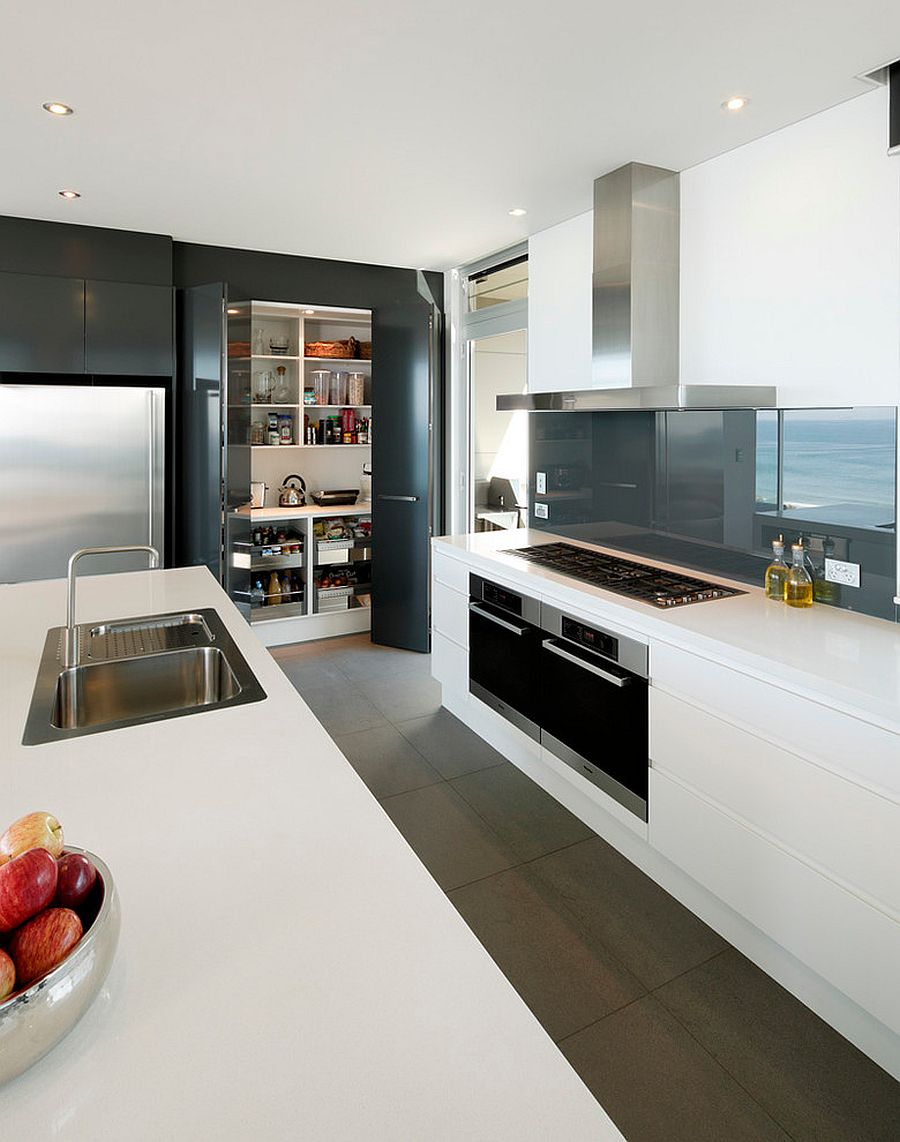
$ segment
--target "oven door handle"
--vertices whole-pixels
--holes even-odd
[[[630,677],[621,677],[604,670],[563,649],[552,639],[542,640],[542,647],[546,650],[620,688],[627,686],[633,681]]]
[[[531,627],[527,626],[520,627],[483,609],[479,603],[470,601],[469,606],[469,610],[480,617],[488,620],[502,627],[511,633],[521,637],[526,634]]]

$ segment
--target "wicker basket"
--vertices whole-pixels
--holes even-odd
[[[329,342],[325,341],[305,342],[304,351],[306,356],[316,358],[351,359],[358,359],[361,346],[359,341],[354,338]]]

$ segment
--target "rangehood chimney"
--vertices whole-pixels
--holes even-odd
[[[506,395],[497,397],[497,410],[523,409],[550,411],[652,410],[751,408],[775,407],[776,391],[771,386],[681,385],[679,376],[679,173],[633,162],[594,181],[593,340],[592,388],[576,391]]]

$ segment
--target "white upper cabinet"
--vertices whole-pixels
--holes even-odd
[[[533,235],[529,240],[528,359],[528,388],[530,392],[586,389],[591,387],[592,332],[592,310],[593,212],[588,212]]]
[[[683,383],[776,384],[781,405],[801,407],[848,404],[893,405],[899,402],[898,351],[900,340],[900,157],[887,155],[888,94],[883,89],[863,95],[681,173],[681,379]]]

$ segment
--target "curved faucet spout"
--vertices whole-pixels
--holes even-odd
[[[159,567],[160,559],[158,550],[153,545],[135,545],[87,547],[75,551],[68,561],[67,580],[67,610],[66,631],[63,648],[63,668],[67,669],[78,665],[79,649],[75,628],[75,590],[76,576],[75,571],[77,563],[82,557],[95,555],[142,552],[148,553],[150,570]]]

